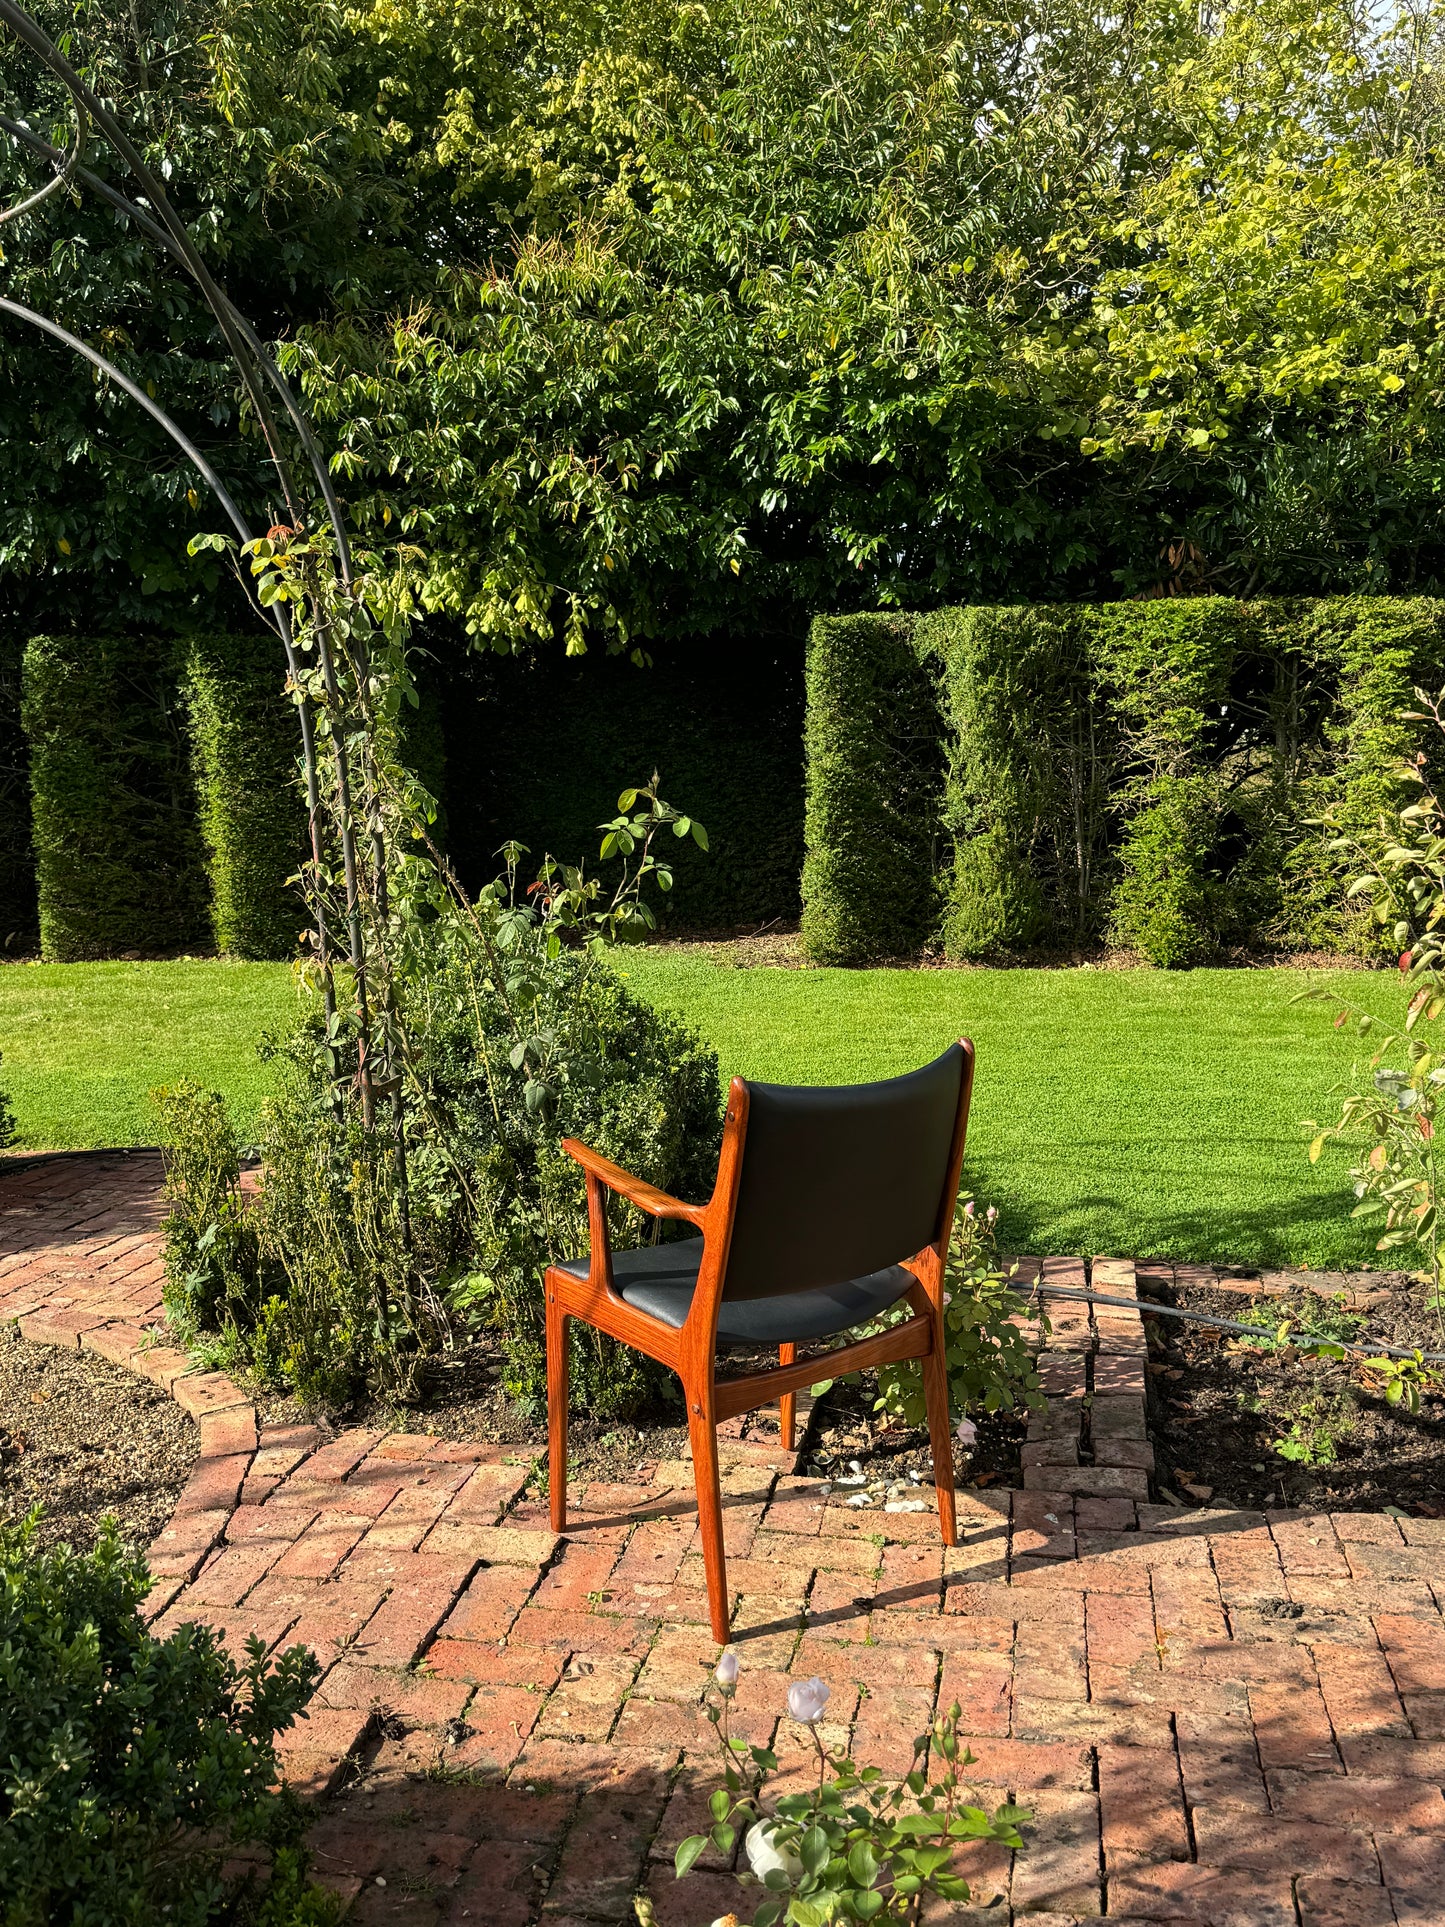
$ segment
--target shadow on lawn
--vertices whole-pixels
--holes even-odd
[[[1343,1190],[1338,1198],[1302,1192],[1251,1208],[1230,1205],[1141,1211],[1136,1205],[1102,1192],[1079,1198],[1063,1209],[1047,1209],[1009,1200],[1006,1192],[990,1190],[987,1199],[999,1205],[1001,1245],[1009,1251],[1038,1256],[1069,1253],[1126,1258],[1157,1258],[1172,1262],[1266,1267],[1365,1268],[1382,1263],[1374,1254],[1374,1237],[1366,1228],[1349,1224],[1350,1193]],[[1107,1243],[1100,1242],[1099,1225],[1119,1227]]]

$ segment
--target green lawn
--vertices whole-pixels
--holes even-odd
[[[0,1079],[10,1091],[23,1145],[41,1147],[114,1146],[155,1142],[156,1122],[148,1091],[181,1076],[190,1076],[225,1094],[243,1125],[253,1119],[268,1077],[254,1046],[263,1031],[289,1018],[295,998],[289,966],[184,960],[176,962],[67,965],[15,964],[0,966]]]
[[[978,1044],[978,1075],[967,1176],[979,1198],[999,1203],[1007,1240],[1015,1249],[1127,1253],[1325,1266],[1369,1262],[1371,1240],[1349,1221],[1343,1157],[1306,1163],[1304,1118],[1329,1116],[1355,1053],[1320,1008],[1289,1001],[1311,978],[1293,971],[807,971],[725,968],[698,957],[632,950],[620,962],[634,988],[690,1017],[718,1048],[725,1071],[782,1081],[851,1081],[895,1073],[922,1062],[963,1031]],[[24,1143],[35,1147],[143,1143],[155,1136],[148,1089],[185,1073],[225,1092],[245,1127],[265,1087],[253,1046],[262,1029],[285,1018],[294,994],[285,966],[192,962],[79,966],[0,965],[0,1048]],[[1401,1001],[1393,974],[1338,977],[1365,1006],[1388,1015]]]
[[[1291,997],[1310,982],[1333,981],[1367,1009],[1387,1015],[1403,1003],[1394,973],[1349,972],[1333,977],[1282,970],[1142,970],[810,971],[725,969],[696,958],[632,951],[623,961],[633,986],[691,1018],[718,1047],[725,1071],[780,1081],[853,1081],[895,1074],[925,1061],[961,1033],[973,1036],[979,1057],[965,1177],[980,1199],[999,1204],[1006,1239],[1013,1250],[1098,1253],[1333,1266],[1372,1262],[1372,1239],[1347,1217],[1351,1200],[1340,1152],[1308,1165],[1303,1119],[1334,1116],[1334,1089],[1348,1076],[1355,1053],[1320,1005],[1291,1005]]]

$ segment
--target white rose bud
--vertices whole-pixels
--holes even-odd
[[[729,1649],[722,1653],[715,1669],[715,1678],[721,1686],[730,1687],[735,1685],[739,1674],[739,1661],[736,1653]]]
[[[965,1417],[958,1424],[956,1435],[959,1445],[966,1451],[971,1449],[977,1440],[977,1428],[974,1422]]]
[[[804,1724],[814,1724],[821,1718],[832,1689],[819,1677],[815,1676],[807,1680],[795,1683],[790,1689],[788,1695],[788,1711],[793,1719]]]

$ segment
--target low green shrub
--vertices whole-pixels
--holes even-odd
[[[7,1148],[16,1142],[17,1134],[14,1114],[8,1092],[0,1085],[0,1149]]]
[[[956,1220],[945,1265],[945,1341],[951,1410],[958,1414],[1044,1407],[1029,1324],[1030,1312],[1025,1295],[1017,1289],[1000,1264],[994,1232],[995,1210],[976,1215],[970,1198]],[[908,1425],[921,1426],[927,1418],[921,1366],[917,1359],[878,1367],[878,1408]],[[896,1308],[880,1329],[911,1314],[906,1304]]]
[[[217,950],[244,959],[291,958],[306,917],[299,893],[287,882],[305,858],[305,806],[298,770],[299,737],[295,709],[284,693],[279,653],[274,638],[264,632],[256,636],[213,633],[191,636],[185,646],[184,690],[210,887],[210,918]]]
[[[819,964],[859,964],[910,954],[929,940],[938,921],[943,764],[933,672],[914,645],[912,618],[877,615],[817,618],[810,633],[807,668],[805,861],[803,871],[802,941],[809,960]]]
[[[413,918],[408,966],[426,1001],[412,1012],[406,1136],[398,1159],[389,1128],[367,1128],[334,1102],[338,1082],[353,1070],[344,1030],[329,1032],[319,1008],[266,1048],[278,1078],[257,1129],[263,1176],[253,1206],[238,1207],[238,1147],[219,1098],[189,1086],[157,1094],[166,1126],[168,1303],[217,1334],[214,1356],[334,1406],[366,1387],[402,1399],[418,1395],[439,1344],[465,1329],[495,1329],[506,1353],[505,1389],[525,1405],[545,1404],[542,1272],[549,1261],[588,1249],[584,1178],[560,1143],[575,1135],[663,1189],[698,1199],[710,1191],[720,1146],[722,1105],[716,1055],[681,1022],[629,993],[588,930],[647,923],[631,884],[600,903],[579,873],[545,865],[541,891],[519,889],[515,877],[479,902],[473,925],[455,917]],[[672,1381],[649,1361],[581,1325],[573,1325],[573,1386],[578,1408],[602,1416],[630,1415]],[[632,826],[609,826],[606,844],[659,881],[667,874]],[[646,1236],[639,1215],[618,1209],[616,1236]],[[703,841],[700,829],[663,807],[659,820]],[[419,865],[418,891],[433,887],[437,873]]]
[[[28,745],[41,946],[47,961],[68,962],[136,954],[167,954],[207,945],[206,873],[197,826],[191,760],[183,722],[177,645],[170,637],[119,635],[81,637],[68,635],[32,638],[24,653],[21,708]]]
[[[718,1741],[720,1783],[709,1799],[710,1831],[683,1839],[674,1852],[675,1874],[684,1880],[710,1847],[728,1863],[740,1840],[747,1870],[738,1870],[739,1902],[750,1906],[761,1888],[752,1927],[819,1927],[843,1921],[913,1923],[963,1909],[981,1912],[999,1897],[975,1892],[955,1867],[969,1841],[1020,1854],[1026,1847],[1018,1827],[1034,1818],[1031,1811],[1005,1802],[989,1813],[966,1771],[976,1760],[958,1731],[965,1718],[958,1702],[943,1710],[912,1743],[909,1769],[895,1778],[873,1765],[859,1765],[846,1748],[830,1749],[819,1730],[832,1692],[819,1676],[794,1681],[786,1696],[787,1715],[807,1729],[817,1761],[816,1783],[799,1790],[796,1770],[787,1773],[784,1791],[769,1784],[782,1771],[775,1751],[732,1734],[731,1715],[741,1668],[737,1653],[726,1650],[704,1688],[704,1711]],[[639,1921],[654,1927],[657,1915],[646,1901],[638,1904]]]
[[[239,1668],[206,1626],[183,1626],[163,1641],[149,1634],[138,1611],[151,1583],[141,1560],[123,1552],[110,1525],[91,1554],[40,1548],[28,1523],[0,1526],[0,1913],[7,1927],[191,1927],[222,1921],[265,1927],[325,1927],[337,1917],[331,1897],[305,1886],[304,1815],[295,1797],[277,1790],[276,1734],[293,1725],[321,1670],[312,1654],[295,1646],[270,1667],[257,1640]],[[223,1862],[240,1847],[261,1847],[271,1862],[268,1887],[257,1890],[225,1876]]]
[[[203,1331],[218,1331],[228,1323],[231,1299],[239,1293],[243,1303],[254,1302],[260,1261],[255,1222],[244,1209],[240,1186],[240,1146],[222,1096],[186,1079],[151,1093],[159,1115],[165,1158],[165,1195],[170,1207],[163,1224],[164,1300],[168,1319],[186,1344],[194,1343]]]

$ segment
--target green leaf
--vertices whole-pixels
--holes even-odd
[[[877,1877],[878,1863],[870,1844],[866,1839],[858,1839],[850,1848],[847,1858],[847,1865],[850,1876],[860,1887],[867,1888],[872,1886]]]
[[[684,1878],[691,1870],[708,1845],[707,1837],[702,1835],[694,1835],[686,1838],[680,1843],[675,1852],[675,1869],[677,1878]]]
[[[812,1825],[803,1835],[798,1845],[798,1853],[806,1872],[815,1876],[826,1866],[831,1855],[831,1844],[825,1830],[820,1825]]]
[[[731,1802],[728,1793],[725,1789],[719,1788],[714,1791],[709,1800],[709,1810],[714,1820],[720,1821],[726,1819],[731,1807]]]

